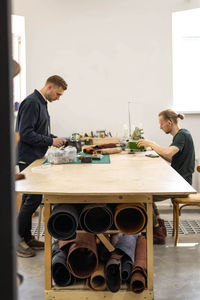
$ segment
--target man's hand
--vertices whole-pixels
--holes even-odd
[[[66,142],[66,139],[62,138],[53,138],[53,142],[52,146],[59,148],[60,147],[66,144],[67,140]]]
[[[138,147],[143,147],[141,146],[146,147],[151,147],[151,142],[147,140],[143,139],[139,139],[136,143]]]

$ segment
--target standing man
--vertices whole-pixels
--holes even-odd
[[[47,107],[48,102],[52,102],[60,99],[67,87],[67,83],[59,75],[55,75],[48,78],[44,86],[40,91],[36,90],[23,101],[20,106],[16,123],[16,131],[19,132],[20,138],[18,146],[18,163],[21,172],[24,169],[35,160],[42,158],[45,154],[49,146],[61,147],[66,143],[66,139],[56,137],[50,133],[50,118]],[[18,217],[18,225],[19,235],[21,239],[17,248],[17,255],[23,257],[30,257],[35,255],[35,250],[44,249],[44,243],[35,239],[31,234],[32,220],[32,215],[41,203],[42,199],[42,195],[23,194],[22,203]]]
[[[190,133],[187,129],[180,129],[178,122],[179,117],[182,121],[185,117],[181,114],[178,114],[174,111],[170,109],[163,111],[159,113],[159,118],[160,128],[167,134],[172,134],[173,138],[171,145],[168,147],[162,147],[151,141],[148,141],[144,139],[140,139],[137,143],[138,146],[150,147],[166,160],[170,162],[172,167],[190,184],[192,184],[192,175],[194,171],[195,163],[195,153],[193,141],[192,137]],[[164,225],[164,220],[160,219],[157,207],[154,202],[154,244],[165,244],[166,229]],[[154,201],[165,200],[160,197],[154,197]]]

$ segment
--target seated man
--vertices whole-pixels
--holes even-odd
[[[148,141],[144,139],[140,139],[137,143],[138,146],[151,147],[155,151],[162,157],[168,161],[171,162],[171,166],[190,184],[192,184],[192,175],[194,171],[195,161],[195,154],[193,141],[192,137],[190,133],[187,129],[180,129],[178,122],[178,118],[183,119],[185,118],[182,114],[178,114],[174,111],[170,109],[163,111],[159,113],[159,119],[160,127],[166,134],[170,133],[173,137],[172,144],[168,147],[162,147],[151,141]],[[154,202],[154,244],[165,244],[166,229],[164,225],[164,221],[160,219],[158,211],[156,206]],[[154,201],[160,201],[165,199],[165,197],[154,197]]]
[[[49,146],[62,147],[67,141],[63,138],[59,138],[51,134],[50,129],[50,117],[48,111],[48,102],[52,102],[60,99],[67,87],[66,82],[59,75],[55,75],[48,78],[44,86],[40,91],[36,90],[23,101],[20,105],[16,123],[16,131],[19,132],[20,138],[18,145],[18,163],[21,172],[24,169],[35,160],[42,158],[45,154]],[[42,195],[33,195],[23,194],[22,203],[19,213],[18,220],[18,227],[20,239],[17,249],[17,255],[23,257],[30,257],[35,255],[35,250],[44,249],[44,243],[36,240],[31,234],[32,220],[32,214],[36,211],[42,200]]]

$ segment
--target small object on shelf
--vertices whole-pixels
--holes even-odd
[[[78,133],[73,133],[70,139],[72,141],[79,141],[80,139],[80,134]]]
[[[98,137],[103,138],[105,137],[105,130],[97,130],[96,132],[98,136]]]

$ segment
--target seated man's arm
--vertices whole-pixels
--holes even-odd
[[[172,158],[179,150],[180,149],[176,146],[162,147],[155,143],[151,141],[148,141],[144,139],[140,139],[137,143],[138,147],[144,146],[145,147],[150,147],[161,156],[166,160],[169,162],[171,162]]]

